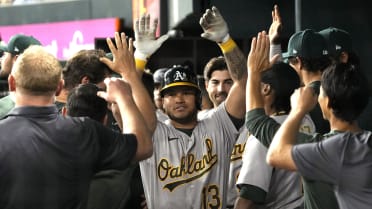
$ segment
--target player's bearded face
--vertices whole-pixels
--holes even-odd
[[[194,89],[187,87],[174,87],[165,92],[163,100],[163,105],[165,112],[171,120],[173,120],[179,123],[184,124],[195,121],[197,113],[196,100],[196,93]]]
[[[211,77],[207,83],[206,84],[206,88],[210,98],[216,108],[219,104],[221,104],[226,99],[231,88],[233,84],[233,80],[232,80],[228,70],[226,69],[222,69],[224,70],[218,70],[214,71],[211,75]]]

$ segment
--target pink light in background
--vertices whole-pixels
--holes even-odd
[[[5,26],[0,26],[1,39],[7,43],[11,36],[19,33],[27,35],[31,35],[39,40],[48,50],[51,53],[61,60],[66,60],[74,53],[82,49],[94,49],[94,42],[95,38],[99,38],[114,37],[114,32],[118,31],[118,18],[107,18],[103,19],[84,20],[60,22],[36,24]]]

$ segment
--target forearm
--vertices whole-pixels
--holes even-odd
[[[246,94],[247,94],[246,99],[246,111],[248,111],[259,108],[264,108],[264,102],[260,91],[261,89],[261,75],[257,73],[250,73],[247,79],[247,84],[246,89],[247,87]]]
[[[231,115],[237,118],[244,118],[245,112],[246,112],[245,107],[246,107],[245,103],[246,87],[247,79],[246,60],[243,54],[233,40],[230,37],[227,42],[219,45],[224,54],[225,59],[228,69],[230,75],[234,83],[230,90],[230,91],[225,103],[227,112]]]
[[[145,123],[149,129],[152,134],[156,128],[156,124],[157,120],[156,119],[155,108],[153,104],[152,98],[150,98],[149,94],[146,89],[140,77],[143,74],[132,75],[131,77],[128,82],[129,82],[132,88],[132,92],[135,103],[136,104],[145,120]]]
[[[282,61],[282,58],[281,53],[282,55],[281,45],[279,44],[270,44],[270,52],[269,57],[270,59],[274,57],[274,55],[279,54],[279,57],[277,61]]]
[[[134,161],[137,161],[145,159],[151,156],[153,151],[152,142],[152,133],[149,129],[145,124],[145,120],[141,113],[137,107],[132,97],[124,96],[119,97],[121,98],[117,98],[116,102],[120,111],[121,117],[125,119],[125,124],[122,129],[123,133],[128,133],[135,134],[137,139],[137,148],[136,155]]]
[[[238,197],[235,203],[234,209],[254,209],[254,203],[250,200],[240,197]]]
[[[225,43],[219,44],[220,47],[224,55],[228,68],[231,78],[235,81],[237,81],[245,79],[247,75],[246,58],[242,52],[233,40],[231,38]]]

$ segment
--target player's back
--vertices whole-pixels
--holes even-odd
[[[91,178],[95,171],[112,167],[123,168],[129,163],[131,159],[126,160],[122,159],[121,165],[112,162],[120,162],[114,158],[125,157],[106,153],[115,149],[101,149],[101,144],[98,138],[107,139],[106,147],[113,147],[110,141],[114,140],[113,135],[108,134],[112,132],[100,124],[87,118],[72,118],[59,116],[55,107],[40,108],[36,107],[27,107],[12,111],[10,116],[0,122],[0,151],[0,177],[0,208],[29,208],[33,209],[68,208],[78,208],[85,205]],[[120,139],[120,133],[116,139]],[[40,114],[31,114],[36,112]]]

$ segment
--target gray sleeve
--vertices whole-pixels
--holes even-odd
[[[321,181],[332,184],[336,184],[339,180],[340,176],[339,177],[343,159],[345,143],[340,138],[341,133],[330,138],[317,143],[310,143],[306,144],[296,145],[292,148],[292,157],[299,173],[306,178],[313,180]]]

